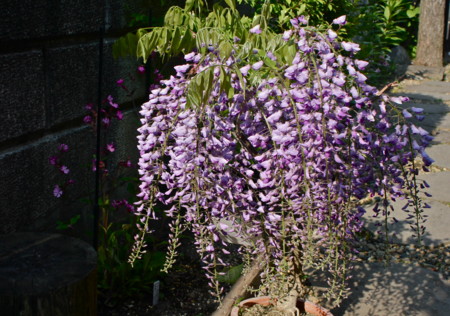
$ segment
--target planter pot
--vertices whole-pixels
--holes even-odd
[[[330,311],[315,304],[309,301],[297,300],[297,308],[302,312],[306,312],[316,316],[333,316]],[[229,316],[238,316],[240,307],[250,307],[257,304],[264,306],[268,306],[272,304],[273,300],[272,301],[270,297],[264,296],[260,297],[250,298],[239,302],[238,306],[234,306]]]

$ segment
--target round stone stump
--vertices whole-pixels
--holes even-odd
[[[6,235],[0,235],[0,314],[6,316],[95,316],[97,312],[96,259],[96,253],[90,245],[80,240],[58,234],[36,233],[18,233]]]

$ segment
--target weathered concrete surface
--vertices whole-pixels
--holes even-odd
[[[425,79],[438,81],[443,80],[444,76],[444,67],[431,67],[415,65],[409,65],[407,68],[406,73],[406,77],[412,79],[421,80]]]
[[[450,82],[438,81],[430,81],[426,80],[422,81],[409,80],[405,80],[400,84],[399,88],[395,90],[395,92],[406,95],[414,99],[421,99],[433,101],[440,101],[438,100],[446,101],[450,101]]]
[[[416,266],[396,263],[386,267],[379,263],[365,263],[357,266],[351,273],[350,289],[352,293],[339,308],[332,310],[334,316],[383,316],[387,315],[398,316],[448,316],[450,309],[450,281],[442,279],[436,272]]]
[[[425,245],[438,245],[450,243],[450,236],[449,232],[450,222],[450,205],[434,200],[426,200],[430,207],[423,210],[423,215],[428,216],[425,224],[426,230],[422,238]],[[404,244],[413,244],[417,242],[413,228],[415,228],[415,218],[408,219],[408,215],[414,215],[414,210],[410,207],[408,213],[401,209],[407,204],[405,200],[399,201],[391,203],[395,210],[389,215],[388,224],[389,233],[394,242]],[[384,224],[384,218],[380,213],[379,217],[373,217],[374,213],[372,209],[374,205],[369,205],[365,208],[367,212],[364,216],[366,223],[366,227],[372,231],[377,232],[381,230],[384,235],[384,228],[380,228],[377,224]],[[393,217],[399,222],[394,222]]]
[[[43,55],[41,51],[35,50],[25,52],[0,55],[0,94],[2,98],[0,102],[2,113],[0,116],[0,124],[1,128],[0,139],[0,143],[11,138],[17,137],[43,127],[45,122],[44,85],[41,79],[44,75],[44,69],[42,65]]]
[[[107,162],[111,164],[130,158],[135,165],[137,160],[136,131],[138,124],[136,109],[147,94],[145,75],[137,72],[138,62],[134,56],[127,59],[112,59],[112,43],[122,34],[128,31],[131,13],[149,14],[151,3],[145,4],[141,1],[130,3],[118,0],[105,0],[105,21],[103,21],[103,9],[100,2],[81,0],[47,1],[12,0],[4,2],[0,11],[0,91],[2,97],[0,104],[2,111],[0,122],[2,129],[0,136],[0,215],[2,219],[0,234],[26,230],[31,231],[51,231],[59,220],[64,221],[82,212],[82,220],[92,229],[91,205],[79,200],[93,192],[94,173],[89,170],[95,151],[95,136],[90,128],[84,125],[82,118],[86,115],[85,104],[98,102],[99,59],[103,62],[102,75],[101,100],[111,94],[124,112],[125,118],[102,135],[102,142],[114,143],[117,149]],[[71,177],[76,181],[59,200],[52,195],[53,186],[63,180],[63,175],[48,164],[48,157],[56,152],[59,143],[69,144],[71,150],[65,155]],[[115,83],[120,78],[124,79],[129,90],[125,91]],[[102,56],[99,51],[100,34],[104,28]]]

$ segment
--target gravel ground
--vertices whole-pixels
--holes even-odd
[[[155,306],[151,306],[152,297],[143,297],[139,299],[133,299],[125,301],[115,306],[107,307],[100,299],[99,304],[99,316],[148,316],[152,315],[159,316],[204,316],[209,315],[218,307],[209,293],[209,289],[206,279],[200,266],[194,262],[189,264],[181,264],[161,281],[161,294],[159,303]]]
[[[99,303],[99,316],[202,316],[210,315],[217,308],[217,304],[209,293],[208,283],[198,262],[193,256],[187,256],[172,273],[161,280],[161,295],[160,302],[155,306],[151,306],[151,297],[146,297],[126,301],[116,305],[108,307],[100,298]],[[361,243],[359,247],[358,261],[378,262],[385,261],[387,252],[392,261],[421,266],[441,274],[444,279],[450,278],[450,244],[431,247],[393,244],[388,252],[383,242],[369,240]]]
[[[400,244],[394,244],[390,245],[387,252],[384,242],[378,242],[372,241],[370,242],[363,242],[358,249],[360,252],[358,255],[358,261],[378,262],[383,261],[386,257],[386,253],[389,254],[392,261],[406,264],[413,264],[440,273],[444,279],[450,279],[450,243],[437,246],[423,246],[419,247],[413,244],[406,245]]]

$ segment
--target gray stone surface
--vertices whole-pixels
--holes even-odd
[[[406,77],[411,79],[420,80],[426,79],[431,80],[439,81],[443,79],[444,77],[444,68],[442,67],[431,67],[415,65],[409,65],[406,71]]]
[[[30,145],[17,147],[11,150],[5,151],[0,154],[0,216],[4,219],[0,228],[0,234],[18,231],[49,230],[54,229],[57,220],[79,213],[81,209],[79,203],[76,210],[70,207],[75,200],[93,191],[93,176],[87,165],[92,158],[93,147],[93,140],[89,128],[84,127],[65,132],[61,134],[46,138]],[[69,144],[70,149],[63,157],[63,163],[71,169],[68,177],[49,164],[48,158],[58,152],[57,146],[61,143]],[[61,184],[70,178],[77,182],[70,186],[62,197],[58,199],[53,196],[53,188],[55,184]]]
[[[450,203],[450,171],[443,171],[441,172],[436,172],[424,174],[419,175],[418,179],[425,180],[430,186],[430,193],[432,193],[432,199],[438,201]],[[441,154],[445,154],[445,152],[441,152]],[[450,230],[449,232],[449,238],[450,236]],[[450,212],[449,215],[450,218]],[[439,148],[442,149],[444,148]]]
[[[407,102],[406,102],[400,105],[400,107],[407,109],[409,109],[413,107],[419,108],[423,108],[425,114],[442,114],[449,113],[450,111],[450,107],[448,104],[441,102],[431,102],[424,104],[424,102],[415,102],[415,100]]]
[[[0,104],[2,112],[0,116],[0,123],[1,129],[0,138],[0,142],[12,138],[43,128],[45,123],[45,114],[44,85],[41,79],[44,75],[43,62],[43,56],[41,51],[36,50],[22,53],[0,55],[0,91],[1,99]]]
[[[0,215],[3,219],[0,229],[0,234],[23,230],[53,230],[57,220],[67,220],[80,212],[85,229],[92,230],[92,208],[78,199],[93,191],[94,174],[89,169],[95,149],[93,135],[90,128],[83,125],[81,119],[86,113],[84,107],[86,103],[96,103],[98,98],[99,50],[98,42],[102,21],[101,3],[95,1],[73,0],[23,1],[13,0],[4,2],[0,11],[0,70],[1,118],[2,132],[0,136]],[[138,61],[134,58],[113,60],[110,47],[118,34],[123,34],[131,13],[147,13],[152,4],[139,1],[126,2],[118,0],[106,0],[106,32],[104,44],[101,98],[112,95],[116,102],[120,103],[125,113],[124,121],[113,125],[103,141],[115,141],[117,150],[109,161],[111,166],[130,157],[135,164],[137,159],[136,138],[137,118],[130,113],[136,111],[147,91],[144,75],[138,75],[136,71]],[[56,152],[57,144],[64,142],[72,148],[67,154],[67,163],[76,182],[60,200],[52,196],[53,186],[64,177],[48,164],[48,157]],[[128,89],[137,91],[132,94],[117,87],[116,82],[120,78],[125,79]],[[140,11],[142,5],[148,9]]]
[[[436,81],[429,81],[425,80],[423,81],[407,81],[399,86],[396,92],[405,94],[410,95],[414,98],[422,99],[428,97],[436,100],[437,101],[441,100],[446,101],[450,100],[450,82]]]
[[[431,158],[435,160],[434,165],[440,167],[445,168],[446,171],[450,170],[450,145],[445,143],[443,144],[434,145],[430,147],[426,149],[426,151]]]
[[[145,75],[137,72],[137,67],[142,64],[142,60],[138,60],[134,57],[125,57],[114,59],[112,55],[112,46],[115,40],[111,39],[107,39],[105,42],[104,61],[105,64],[103,77],[104,77],[102,90],[106,97],[107,94],[112,94],[120,104],[133,102],[137,98],[148,98],[148,87],[146,84]],[[128,91],[118,87],[116,83],[118,79],[124,79],[124,83],[128,90]],[[140,106],[140,102],[135,102],[135,106]]]
[[[433,135],[434,138],[432,142],[434,144],[450,144],[450,131],[441,130],[437,130]],[[443,154],[447,154],[449,153],[445,153]]]
[[[88,103],[95,103],[97,99],[98,71],[98,53],[99,51],[97,42],[88,44],[69,46],[58,48],[48,50],[46,54],[47,67],[46,71],[47,127],[51,127],[73,119],[81,117],[85,113],[84,109],[84,105]]]
[[[2,8],[0,12],[1,29],[0,30],[0,41],[15,40],[21,40],[33,38],[42,38],[52,36],[56,36],[89,33],[97,33],[101,25],[101,13],[100,6],[101,2],[97,1],[81,0],[49,0],[45,1],[23,0],[11,0],[7,1],[2,1]]]
[[[450,206],[439,202],[435,200],[425,200],[431,207],[424,210],[423,214],[428,216],[427,222],[425,223],[426,231],[423,237],[423,241],[425,245],[438,245],[448,243],[450,242],[450,236],[449,232],[450,222]],[[388,227],[394,242],[405,244],[411,243],[413,244],[417,242],[417,239],[413,236],[414,232],[410,226],[415,224],[414,219],[408,219],[408,213],[407,213],[401,209],[406,203],[406,201],[398,201],[391,203],[395,210],[390,215],[388,222]],[[381,214],[376,218],[373,217],[374,212],[372,211],[373,205],[365,207],[367,212],[364,216],[367,228],[374,232],[381,230],[376,224],[384,224],[384,219]],[[399,222],[393,223],[392,217],[396,218]],[[434,189],[429,191],[434,194]]]
[[[415,120],[415,124],[420,126],[427,127],[429,127],[425,129],[430,130],[450,130],[450,113],[442,113],[438,114],[427,114],[424,119],[425,120],[418,122],[420,121]]]
[[[333,315],[340,316],[383,316],[387,315],[398,316],[448,316],[450,309],[450,281],[441,279],[438,274],[429,270],[411,265],[401,264],[393,264],[386,267],[381,263],[360,264],[351,272],[350,289],[353,293],[344,301],[340,307],[332,310]]]

